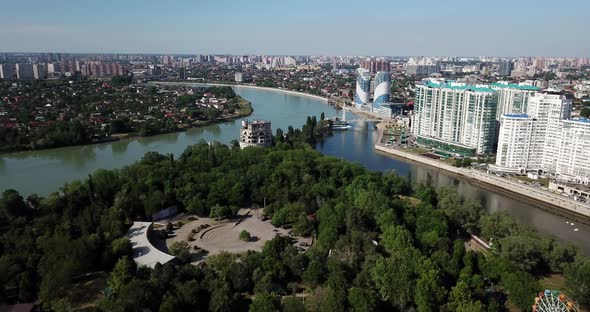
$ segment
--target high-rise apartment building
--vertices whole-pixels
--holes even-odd
[[[17,63],[15,68],[17,79],[33,79],[34,75],[33,70],[33,64],[27,64]]]
[[[14,78],[14,69],[12,64],[0,64],[0,79],[9,80],[15,79]]]
[[[514,68],[514,64],[510,61],[501,61],[499,65],[498,75],[501,76],[510,76],[512,71]]]
[[[431,74],[436,73],[440,71],[440,62],[430,58],[424,58],[417,60],[411,57],[405,65],[405,70],[408,75],[427,76]]]
[[[493,152],[495,144],[495,118],[497,106],[497,92],[487,86],[473,86],[456,83],[439,83],[430,81],[416,87],[416,94],[411,129],[419,142],[435,141],[447,146],[449,151],[474,149],[477,154],[485,154]]]
[[[561,180],[569,181],[588,185],[590,181],[590,120],[586,119],[577,119],[573,120],[563,120],[560,124],[559,130],[561,135],[556,166],[555,169],[556,176]]]
[[[364,105],[370,102],[370,90],[371,78],[369,70],[361,68],[358,68],[357,70],[356,87],[354,101],[356,105]]]
[[[365,60],[367,61],[361,61],[361,68],[363,68],[369,70],[372,74],[376,73],[380,71],[385,71],[389,72],[390,70],[390,62],[386,61]]]
[[[44,64],[33,64],[33,78],[36,79],[45,79],[46,77],[46,69]]]
[[[496,118],[498,121],[503,114],[523,114],[527,112],[527,107],[529,99],[534,93],[539,91],[542,89],[530,85],[509,83],[507,82],[498,82],[490,85],[491,88],[498,91],[498,108]]]
[[[505,115],[501,116],[500,130],[496,160],[496,169],[500,170],[520,172],[533,171],[543,172],[563,180],[588,184],[590,177],[590,126],[590,119],[570,119],[573,100],[567,96],[551,92],[539,92],[530,97],[526,114],[514,115]]]
[[[380,71],[376,73],[375,78],[374,85],[373,108],[379,108],[384,104],[390,102],[391,76],[388,71]]]

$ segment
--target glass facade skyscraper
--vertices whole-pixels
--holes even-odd
[[[371,80],[370,71],[362,68],[358,68],[357,71],[356,87],[354,101],[356,105],[364,105],[370,102],[370,86]]]
[[[385,103],[390,102],[390,90],[391,86],[390,77],[390,73],[387,71],[378,71],[375,76],[374,89],[373,104],[373,108],[379,108]]]

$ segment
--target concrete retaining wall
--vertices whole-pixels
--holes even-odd
[[[492,175],[471,169],[459,168],[431,159],[397,149],[389,148],[377,144],[373,147],[377,150],[421,163],[465,177],[480,182],[490,185],[492,187],[525,197],[544,204],[548,207],[554,207],[549,211],[559,212],[555,210],[562,210],[571,214],[582,217],[586,221],[590,221],[590,206],[578,202],[571,199],[530,186]]]

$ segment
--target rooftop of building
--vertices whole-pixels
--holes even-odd
[[[491,87],[501,88],[514,89],[528,91],[539,91],[542,89],[541,88],[534,86],[528,85],[524,85],[512,83],[501,82],[498,82],[490,84]]]
[[[268,124],[272,123],[270,121],[262,120],[253,120],[251,121],[247,120],[245,121],[249,124],[257,125],[258,124]]]
[[[482,92],[487,92],[491,93],[495,92],[495,90],[491,88],[486,86],[474,85],[461,84],[453,83],[442,83],[430,81],[429,81],[424,84],[428,87],[435,88],[441,88],[448,89],[465,91]]]

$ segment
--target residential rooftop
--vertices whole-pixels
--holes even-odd
[[[524,85],[512,83],[510,83],[496,82],[489,85],[493,88],[504,88],[521,90],[528,91],[539,91],[542,89],[541,88],[534,86],[528,85]]]
[[[488,92],[492,93],[497,91],[489,87],[485,87],[481,85],[469,85],[465,84],[447,83],[438,83],[430,81],[429,81],[424,84],[428,87],[435,88],[448,89],[464,91],[483,92]]]

